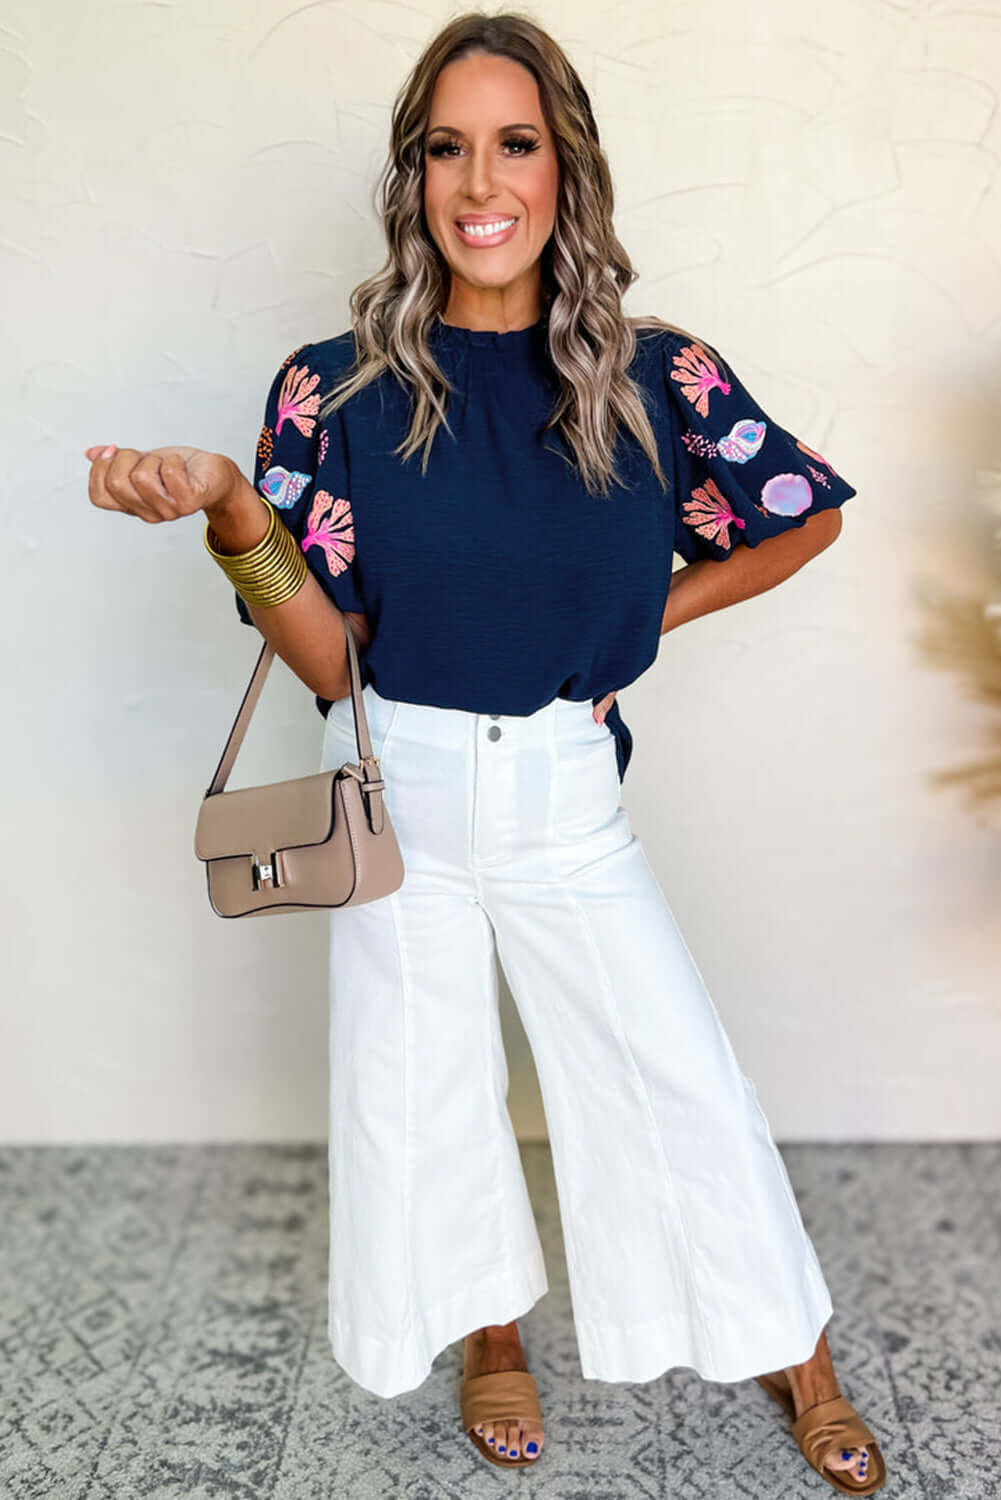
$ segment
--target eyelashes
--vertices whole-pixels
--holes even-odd
[[[524,148],[516,152],[516,156],[527,156],[538,150],[540,143],[534,137],[518,136],[512,135],[504,139],[503,144],[506,147],[512,146]],[[437,141],[427,146],[427,154],[432,157],[445,157],[453,151],[459,149],[457,143],[453,141]]]

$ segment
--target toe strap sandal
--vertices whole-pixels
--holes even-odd
[[[886,1476],[884,1461],[872,1431],[842,1394],[810,1407],[797,1418],[795,1414],[795,1403],[784,1371],[778,1378],[772,1375],[757,1376],[758,1383],[782,1406],[792,1420],[791,1433],[809,1464],[834,1488],[848,1495],[867,1496],[883,1486]],[[863,1480],[855,1480],[849,1473],[828,1468],[823,1461],[832,1449],[860,1448],[864,1445],[869,1453],[868,1472]]]
[[[512,1370],[478,1375],[463,1380],[460,1387],[460,1401],[462,1421],[474,1444],[487,1459],[498,1465],[509,1467],[537,1464],[538,1459],[522,1456],[516,1459],[507,1459],[498,1454],[475,1429],[480,1423],[510,1421],[541,1421],[541,1411],[535,1379],[529,1372]]]

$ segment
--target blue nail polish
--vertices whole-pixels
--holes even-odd
[[[495,1440],[494,1436],[490,1436],[487,1440],[489,1444],[494,1444]]]
[[[848,1461],[851,1457],[851,1452],[848,1450],[842,1450],[841,1456],[843,1460]]]
[[[534,1441],[530,1441],[526,1446],[526,1452],[533,1452],[533,1453],[538,1451],[538,1444]]]
[[[515,1448],[510,1448],[510,1457],[518,1457],[518,1450]]]
[[[506,1450],[504,1444],[498,1444],[498,1451],[505,1452]]]

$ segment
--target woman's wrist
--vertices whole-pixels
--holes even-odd
[[[206,517],[204,541],[205,548],[229,579],[247,605],[263,608],[274,607],[293,597],[302,587],[309,575],[307,564],[292,533],[284,524],[269,501],[261,500],[269,520],[266,531],[258,543],[235,552],[228,551],[214,531],[212,520]],[[235,536],[235,527],[231,525],[230,537]]]
[[[267,533],[271,518],[268,506],[238,468],[234,465],[235,475],[233,488],[225,498],[202,510],[221,551],[234,556],[248,551],[260,543]]]

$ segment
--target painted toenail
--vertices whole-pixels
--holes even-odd
[[[526,1452],[534,1452],[538,1451],[538,1446],[536,1442],[532,1441],[526,1445]]]
[[[510,1457],[517,1457],[519,1451],[515,1448],[510,1448]]]
[[[487,1440],[490,1444],[494,1444],[495,1440],[494,1436],[490,1436]]]
[[[506,1451],[504,1444],[498,1444],[498,1451],[502,1452]]]
[[[847,1461],[851,1458],[851,1454],[850,1450],[842,1450],[841,1456],[843,1460]]]

